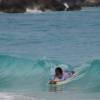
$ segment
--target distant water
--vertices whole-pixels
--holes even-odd
[[[12,14],[7,14],[1,13],[0,16],[0,100],[67,100],[65,99],[72,100],[100,100],[100,43],[100,19],[99,21],[100,15],[100,8],[86,8],[81,11],[69,12],[52,12],[38,13]],[[62,64],[67,65],[75,70],[78,74],[75,80],[74,80],[68,84],[61,86],[56,87],[52,87],[47,84],[48,80],[50,77],[50,69],[54,66],[60,65]]]

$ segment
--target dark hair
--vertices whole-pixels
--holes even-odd
[[[56,73],[57,71],[62,74],[63,72],[63,70],[59,67],[58,66],[55,70]]]
[[[71,71],[72,74],[76,73],[74,72],[76,71]]]

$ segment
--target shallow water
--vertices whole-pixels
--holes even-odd
[[[64,99],[73,100],[100,100],[100,66],[100,38],[100,22],[99,18],[100,14],[100,8],[86,8],[81,11],[69,12],[51,12],[32,14],[33,13],[17,14],[0,14],[0,71],[0,100],[57,100],[66,100]],[[62,65],[60,64],[68,65],[74,69],[78,74],[75,80],[66,85],[56,87],[52,87],[47,84],[48,80],[50,77],[50,70],[53,66]]]

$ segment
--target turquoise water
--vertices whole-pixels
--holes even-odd
[[[22,14],[5,14],[1,13],[0,16],[0,73],[0,99],[3,100],[60,100],[85,100],[83,99],[90,100],[99,100],[100,98],[100,60],[100,22],[99,18],[100,14],[100,8],[87,8],[81,11],[71,12],[51,12],[32,14],[28,13]],[[71,82],[62,86],[54,87],[49,86],[47,83],[50,77],[50,71],[51,67],[56,66],[61,64],[68,65],[73,68],[79,75]]]

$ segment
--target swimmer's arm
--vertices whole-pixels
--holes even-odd
[[[50,80],[49,83],[50,84],[56,84],[58,82],[54,80]]]
[[[55,80],[51,80],[50,79],[49,84],[56,84],[57,82],[61,82],[63,80],[59,80],[53,79]]]
[[[57,81],[53,80],[51,80],[47,83],[52,84],[56,84],[57,82],[61,82],[61,80]]]

